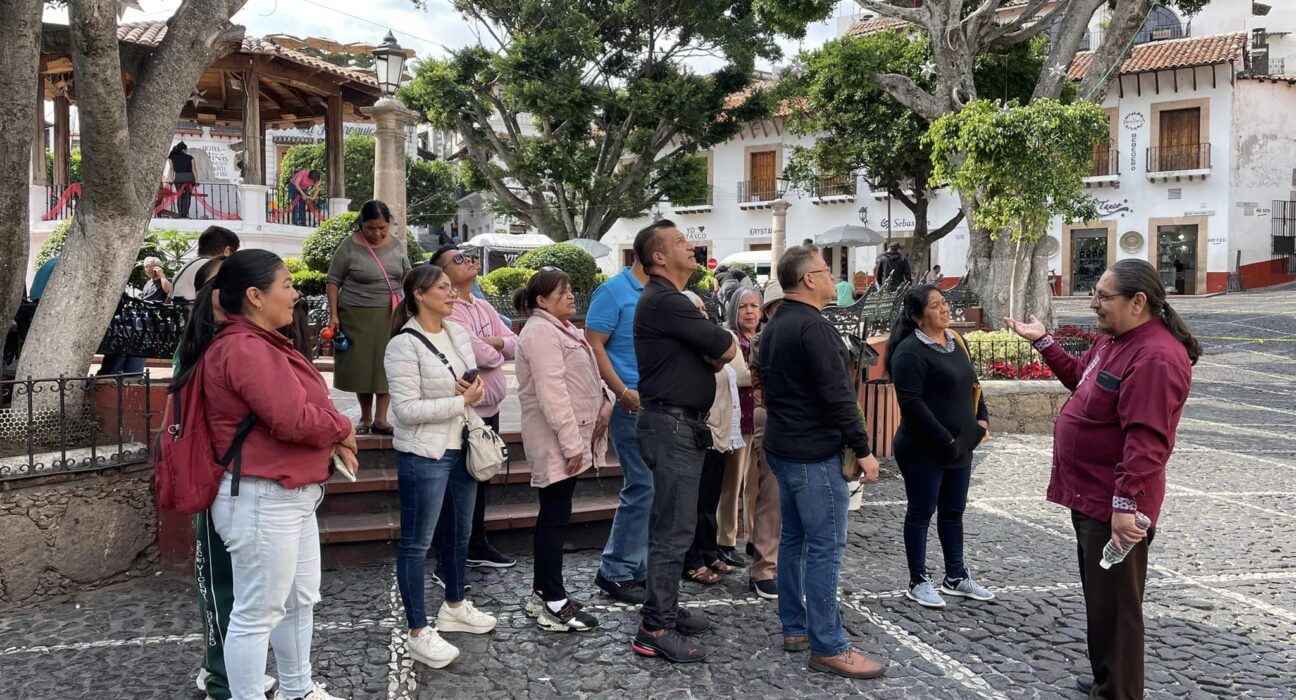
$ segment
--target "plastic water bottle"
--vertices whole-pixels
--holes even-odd
[[[1102,560],[1100,565],[1104,570],[1109,569],[1114,565],[1120,563],[1127,555],[1134,545],[1127,544],[1124,550],[1118,549],[1114,542],[1108,541],[1104,548]],[[1140,512],[1136,512],[1135,517],[1135,525],[1141,529],[1146,530],[1152,525],[1149,517]]]

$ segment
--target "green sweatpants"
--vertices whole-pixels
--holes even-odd
[[[195,553],[195,569],[199,610],[204,632],[204,655],[202,667],[209,674],[206,685],[207,695],[214,700],[230,700],[232,696],[228,684],[224,655],[225,634],[234,600],[231,559],[224,542],[215,529],[208,510],[195,515],[196,548]]]

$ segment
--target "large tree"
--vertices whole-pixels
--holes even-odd
[[[1098,102],[1103,98],[1114,67],[1122,60],[1157,0],[1026,0],[1015,3],[1004,0],[925,0],[917,6],[910,0],[855,0],[863,9],[904,21],[925,33],[934,53],[929,71],[935,79],[926,87],[907,75],[883,69],[872,76],[886,91],[929,123],[974,103],[980,97],[997,97],[994,86],[981,85],[975,70],[977,57],[997,47],[1011,46],[1050,32],[1047,56],[1031,93],[1032,98],[1060,98],[1067,80],[1067,68],[1072,64],[1095,13],[1106,4],[1111,13],[1087,72],[1078,85],[1078,98]],[[971,231],[968,264],[968,282],[981,298],[988,320],[1007,314],[1035,314],[1050,320],[1052,316],[1045,229],[1027,231],[1023,240],[975,225]],[[978,201],[975,192],[961,192],[964,210],[974,219]],[[1210,0],[1177,0],[1173,3],[1188,14],[1196,11]]]
[[[774,100],[753,84],[755,59],[779,59],[777,35],[801,36],[805,23],[828,16],[833,0],[690,0],[686,2],[649,0],[456,0],[455,5],[467,20],[484,28],[483,38],[494,45],[466,48],[443,60],[421,62],[403,99],[436,126],[454,130],[461,136],[477,182],[492,191],[506,213],[558,240],[601,237],[621,217],[640,215],[675,192],[696,192],[698,170],[688,159],[703,150],[734,137],[746,123],[769,116]],[[723,66],[706,76],[691,72],[688,61],[705,57],[722,61]]]
[[[31,181],[30,155],[39,105],[37,94],[41,33],[42,0],[0,0],[0,82],[0,124],[6,125],[0,131],[0,248],[5,253],[0,256],[0,317],[5,325],[0,330],[0,358],[9,323],[13,319],[23,295],[26,262],[29,250],[29,185]]]
[[[914,28],[899,28],[857,37],[842,37],[799,57],[803,69],[788,73],[778,91],[793,105],[787,122],[792,133],[817,137],[813,146],[796,148],[785,174],[802,188],[822,178],[852,177],[862,171],[873,188],[884,191],[913,214],[914,228],[907,255],[916,270],[928,269],[930,246],[954,230],[964,217],[961,207],[947,220],[933,225],[928,219],[934,192],[931,150],[924,137],[929,127],[923,118],[888,94],[872,77],[883,70],[904,75],[928,90],[934,84],[928,67],[932,51],[924,35]],[[1006,100],[1028,100],[1044,59],[1044,43],[1038,39],[978,56],[975,69],[982,84],[999,83],[996,93]]]
[[[246,0],[184,0],[167,23],[167,34],[157,46],[123,45],[117,39],[118,0],[68,0],[69,26],[44,25],[43,50],[72,56],[74,95],[80,114],[83,190],[74,224],[29,333],[18,369],[19,377],[83,376],[105,332],[146,233],[157,185],[180,111],[206,67],[238,47],[244,30],[229,21]],[[13,92],[6,99],[35,90],[37,75],[22,67],[23,73],[14,80],[25,88]],[[6,162],[4,170],[17,169],[14,162]]]

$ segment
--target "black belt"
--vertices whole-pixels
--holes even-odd
[[[657,402],[645,402],[641,405],[644,410],[667,414],[682,419],[706,423],[710,413],[706,411],[699,411],[685,407]]]

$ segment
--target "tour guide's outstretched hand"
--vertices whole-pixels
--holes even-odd
[[[1043,323],[1033,314],[1030,317],[1029,323],[1015,320],[1009,317],[1004,317],[1003,320],[1008,329],[1029,341],[1034,342],[1047,335],[1047,330]]]

